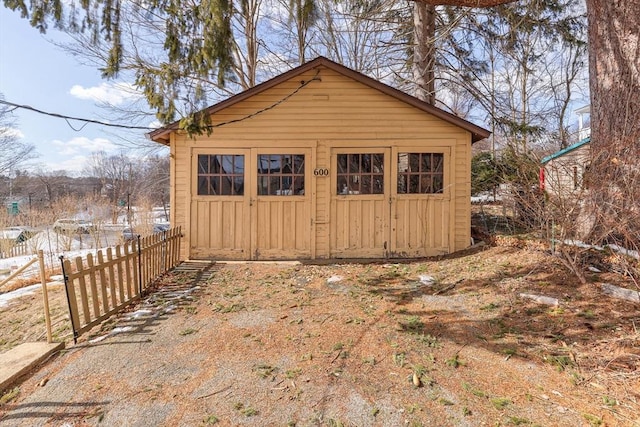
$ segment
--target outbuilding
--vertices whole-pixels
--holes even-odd
[[[210,133],[192,137],[182,130],[177,122],[149,133],[151,140],[170,146],[171,182],[171,223],[182,227],[184,233],[182,257],[194,259],[241,260],[422,257],[447,254],[470,246],[470,178],[471,144],[490,135],[488,131],[398,90],[325,58],[320,57],[204,110],[211,117]]]
[[[584,178],[586,172],[588,171],[591,160],[590,141],[590,136],[579,141],[542,159],[542,163],[540,180],[542,189],[547,191],[550,196],[564,200],[576,200],[582,197],[586,189]]]

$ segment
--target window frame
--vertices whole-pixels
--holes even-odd
[[[198,197],[210,198],[213,197],[244,197],[247,193],[247,161],[250,154],[244,150],[213,150],[193,152],[195,168],[193,190],[193,196]],[[211,162],[208,166],[208,172],[201,172],[201,156],[209,157],[209,163],[213,157],[220,157],[223,159],[226,157],[231,157],[232,161],[231,165],[232,169],[236,169],[237,159],[242,157],[242,172],[223,173],[211,171]],[[230,179],[232,192],[228,193],[215,194],[210,192],[212,187],[211,180],[212,177],[217,177],[219,181],[219,187],[223,187],[223,178]],[[201,178],[209,178],[208,188],[209,192],[205,193],[201,193]],[[238,183],[239,178],[242,182]],[[240,191],[237,190],[240,185]]]
[[[443,197],[448,195],[448,172],[448,155],[447,150],[435,148],[430,148],[429,150],[419,149],[416,147],[398,147],[394,152],[393,157],[395,173],[394,192],[397,196],[404,197],[414,197],[418,196],[429,197]],[[432,187],[436,176],[440,178],[441,186],[440,191],[434,192],[421,192],[400,191],[401,179],[404,175],[407,178],[405,182],[410,183],[412,175],[417,182],[420,189],[423,184],[423,177],[429,177]],[[431,155],[431,163],[433,163],[435,155],[441,156],[441,171],[422,171],[424,155]],[[401,155],[420,155],[418,162],[419,167],[417,171],[410,170],[410,156],[407,160],[407,171],[401,171],[400,162]],[[404,184],[408,186],[412,184]]]
[[[377,148],[365,149],[343,150],[337,151],[334,156],[335,168],[335,173],[332,174],[334,179],[331,190],[334,195],[339,196],[385,196],[387,181],[391,177],[388,168],[388,150],[381,150]],[[370,188],[374,188],[374,181],[378,176],[383,180],[378,185],[380,192],[362,192],[365,179],[366,177],[370,183]],[[379,162],[370,164],[370,170],[363,170],[363,156],[369,155],[374,159],[378,156]],[[346,163],[346,172],[340,172],[340,156],[347,156]],[[351,156],[359,156],[357,172],[352,170]],[[357,190],[349,184],[352,179],[357,183]],[[373,170],[377,166],[381,166],[380,170]],[[339,189],[342,184],[344,189]]]
[[[291,150],[287,152],[282,151],[278,152],[257,152],[255,155],[255,187],[257,197],[280,197],[285,196],[289,197],[296,196],[304,196],[307,191],[308,182],[307,175],[308,161],[310,160],[305,153],[301,153],[296,150]],[[261,162],[261,156],[269,157],[269,162],[271,156],[279,157],[282,163],[286,155],[293,160],[293,166],[290,173],[262,173],[260,168]],[[262,186],[260,182],[261,178],[274,179],[278,179],[280,183],[279,190],[276,190],[276,194],[261,193]],[[296,169],[294,156],[302,157],[302,169]],[[291,185],[295,188],[283,189],[284,180],[288,178],[291,179]],[[297,190],[295,189],[296,183],[302,181],[302,188]],[[271,183],[269,181],[267,189],[271,187]]]

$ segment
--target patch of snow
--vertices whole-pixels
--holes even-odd
[[[631,250],[614,244],[607,245],[607,246],[616,252],[623,254],[636,259],[640,261],[640,255],[638,251]]]
[[[600,251],[604,250],[604,247],[595,245],[588,244],[582,241],[578,240],[566,239],[566,240],[559,242],[569,246],[573,246],[586,249],[595,249]]]
[[[43,285],[39,284],[35,284],[2,294],[0,294],[0,307],[4,307],[8,306],[11,301],[15,299],[23,296],[32,294]]]
[[[420,282],[424,285],[425,285],[429,286],[434,284],[436,280],[432,276],[428,275],[420,275],[419,278]]]
[[[123,327],[117,327],[115,328],[107,334],[102,336],[97,337],[93,339],[89,340],[89,343],[95,343],[100,342],[106,339],[107,337],[121,333],[131,332],[134,328],[130,326],[125,326]]]
[[[522,298],[530,299],[538,303],[547,305],[558,306],[559,304],[559,300],[555,298],[545,296],[541,296],[532,294],[521,293],[519,296]]]
[[[128,318],[129,320],[133,319],[137,319],[154,313],[153,312],[152,310],[145,309],[141,309],[131,313],[131,314]]]
[[[170,305],[166,307],[165,307],[163,311],[163,313],[169,313],[175,310],[178,307],[175,305]]]
[[[565,244],[565,245],[574,246],[587,249],[595,249],[599,251],[603,251],[607,247],[615,252],[631,257],[635,259],[640,260],[640,253],[637,251],[628,249],[618,245],[614,244],[608,244],[604,246],[593,245],[577,240],[565,240],[561,242]]]
[[[502,201],[502,196],[498,193],[497,192],[495,198],[492,192],[483,192],[471,197],[471,203],[477,204],[484,203],[490,203],[495,202]]]
[[[134,329],[132,326],[125,326],[123,327],[117,327],[113,329],[110,333],[110,334],[114,335],[114,334],[130,332],[131,331]]]

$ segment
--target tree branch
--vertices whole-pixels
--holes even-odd
[[[490,7],[510,3],[515,0],[414,0],[414,1],[428,4],[437,6],[441,5],[467,7],[481,8]]]

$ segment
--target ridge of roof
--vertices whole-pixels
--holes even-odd
[[[490,131],[423,101],[415,97],[374,79],[352,69],[337,63],[323,56],[316,58],[253,87],[206,108],[202,112],[209,115],[242,101],[292,78],[319,66],[323,66],[386,94],[466,130],[472,134],[472,144],[489,136]],[[173,131],[179,130],[179,120],[145,134],[149,139],[166,145],[168,141],[168,135]]]
[[[590,137],[587,137],[563,149],[549,155],[545,157],[541,160],[541,163],[544,164],[554,159],[562,156],[590,142]]]

